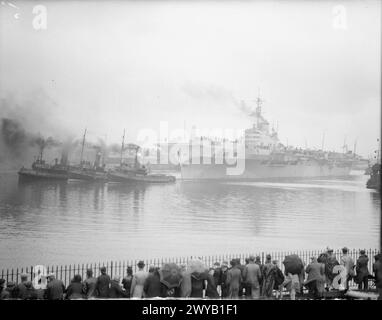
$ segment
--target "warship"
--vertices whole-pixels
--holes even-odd
[[[273,178],[292,178],[340,176],[349,175],[356,157],[355,153],[347,150],[342,153],[338,152],[331,152],[322,150],[314,150],[298,148],[283,145],[278,138],[278,133],[274,128],[270,129],[269,123],[262,114],[262,100],[258,97],[256,101],[256,109],[250,114],[254,119],[252,128],[246,129],[243,138],[227,142],[212,141],[210,156],[204,156],[203,147],[203,139],[201,138],[199,143],[201,148],[197,158],[190,154],[188,159],[181,164],[181,179],[192,180],[206,179],[219,180],[253,180]],[[228,174],[230,168],[235,168],[240,161],[244,169],[237,174]],[[245,151],[242,157],[237,153],[239,142]],[[233,153],[229,154],[226,150],[227,143],[232,143]],[[218,144],[223,144],[223,148],[217,148]],[[218,150],[222,150],[219,155]]]

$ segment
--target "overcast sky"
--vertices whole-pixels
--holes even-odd
[[[263,112],[270,123],[278,123],[280,140],[293,145],[321,148],[322,133],[325,132],[325,149],[341,150],[345,138],[351,150],[357,138],[357,152],[367,156],[375,150],[380,132],[381,14],[380,1],[294,1],[191,2],[159,1],[151,2],[75,1],[35,2],[5,1],[0,4],[0,95],[3,99],[0,115],[18,117],[28,129],[62,136],[68,132],[79,137],[86,126],[92,136],[107,136],[108,142],[118,142],[125,127],[132,142],[141,128],[159,129],[159,120],[168,121],[171,128],[183,128],[185,120],[188,131],[193,124],[200,128],[248,128],[252,120],[239,107],[238,101],[256,99],[259,90],[264,101]],[[47,30],[35,30],[32,23],[35,16],[31,11],[36,4],[44,4],[47,9]]]

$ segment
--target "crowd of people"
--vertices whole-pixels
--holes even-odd
[[[262,263],[260,257],[251,256],[245,259],[245,264],[241,263],[240,259],[232,259],[229,265],[227,261],[217,262],[211,268],[196,272],[189,269],[187,265],[179,265],[179,284],[169,287],[167,282],[163,280],[163,275],[160,268],[152,266],[146,271],[144,261],[139,261],[137,265],[138,269],[134,274],[131,265],[126,270],[127,274],[122,280],[120,276],[109,277],[106,267],[100,267],[100,276],[94,277],[92,268],[87,270],[85,280],[79,274],[75,275],[67,287],[54,274],[42,275],[37,283],[33,284],[26,274],[21,275],[21,281],[17,284],[0,279],[0,299],[46,299],[51,300],[72,299],[109,298],[113,299],[124,298],[146,298],[165,297],[227,299],[247,298],[252,299],[282,299],[285,292],[289,292],[289,298],[293,300],[300,296],[305,296],[304,287],[308,298],[320,299],[324,297],[324,293],[334,288],[346,291],[349,287],[349,281],[354,280],[358,285],[358,290],[368,290],[369,280],[372,278],[376,285],[380,299],[382,299],[382,254],[375,255],[372,273],[368,268],[369,258],[362,249],[356,261],[350,256],[348,248],[343,248],[341,258],[337,259],[332,249],[328,248],[325,252],[317,257],[311,257],[310,263],[306,266],[300,258],[301,266],[297,263],[293,268],[286,264],[287,256],[284,261],[284,273],[281,269],[278,260],[272,260],[271,255],[267,255],[265,263]],[[298,261],[298,257],[293,258]]]

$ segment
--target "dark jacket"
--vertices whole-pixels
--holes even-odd
[[[219,267],[214,270],[213,279],[214,277],[214,283],[216,286],[221,285],[222,279],[222,269]]]
[[[97,296],[101,298],[108,298],[109,296],[110,277],[109,275],[105,274],[101,274],[97,279]]]
[[[36,300],[38,298],[36,290],[32,287],[28,287],[30,288],[26,288],[26,290],[24,294],[24,300]]]
[[[373,264],[373,270],[375,277],[376,283],[376,287],[378,288],[382,288],[382,262],[380,259]]]
[[[222,269],[221,282],[221,286],[222,294],[221,292],[222,297],[227,297],[228,295],[228,290],[229,288],[227,282],[227,278],[228,270],[227,268],[224,272]]]
[[[160,276],[158,272],[154,272],[149,274],[149,275],[146,279],[144,285],[144,291],[146,295],[147,298],[160,297],[161,295],[161,287]]]
[[[0,300],[3,300],[10,299],[10,292],[5,288],[1,288],[0,291]]]
[[[191,276],[191,293],[190,297],[201,298],[203,297],[203,290],[205,287],[204,281],[207,280],[207,274],[205,273],[192,273]]]
[[[20,299],[25,299],[25,296],[27,289],[25,285],[25,283],[19,283],[16,288],[15,291],[16,289],[17,298]]]
[[[83,298],[83,284],[80,282],[73,282],[68,286],[66,294],[66,299],[79,299]]]
[[[127,277],[123,278],[122,283],[124,289],[125,289],[127,296],[128,297],[130,297],[130,293],[132,282],[133,276],[125,276]]]
[[[213,276],[209,274],[207,276],[207,282],[206,295],[207,297],[212,299],[219,298],[219,295],[217,291],[215,281],[214,276]]]
[[[4,288],[2,292],[1,291],[2,298],[0,299],[17,299],[17,287],[15,286],[10,287]]]
[[[368,266],[369,258],[366,256],[368,255],[362,254],[364,255],[359,255],[361,256],[357,259],[356,266],[356,277],[359,282],[361,282],[363,278],[367,277],[369,274]]]
[[[95,297],[97,294],[96,290],[97,282],[97,278],[93,277],[89,277],[91,278],[87,278],[83,283],[83,287],[84,293],[85,294],[87,298]]]
[[[61,280],[56,279],[49,281],[49,283],[47,284],[47,288],[45,293],[48,300],[59,300],[63,299],[63,294],[65,291],[65,286]]]
[[[111,280],[110,284],[109,293],[109,298],[117,299],[118,298],[123,298],[127,296],[126,292],[124,291],[123,291],[122,287],[119,282],[115,281],[116,280]]]

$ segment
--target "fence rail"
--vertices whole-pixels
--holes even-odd
[[[63,281],[67,287],[74,275],[79,274],[84,280],[87,269],[92,269],[94,277],[100,275],[100,268],[104,266],[111,277],[118,275],[122,277],[126,276],[126,270],[128,266],[132,266],[134,274],[137,270],[138,259],[134,260],[113,261],[94,263],[78,264],[55,266],[33,266],[24,268],[8,269],[2,269],[1,274],[1,278],[5,279],[7,282],[11,281],[17,284],[20,280],[20,275],[24,274],[28,275],[29,280],[32,281],[41,274],[46,274],[53,273],[59,279]],[[241,263],[244,263],[245,259],[251,255],[260,257],[262,264],[269,253],[273,260],[277,260],[282,270],[284,271],[283,261],[285,256],[292,254],[296,254],[308,265],[312,256],[317,257],[324,251],[320,250],[298,250],[296,251],[268,252],[255,252],[236,254],[226,254],[203,256],[195,256],[153,259],[142,259],[145,263],[146,270],[150,266],[161,267],[164,263],[173,262],[177,264],[187,264],[189,260],[197,258],[202,259],[207,267],[212,267],[215,262],[221,262],[226,261],[229,263],[231,259],[240,258]],[[369,258],[369,271],[372,272],[373,257],[380,252],[376,249],[365,249],[366,254]],[[348,254],[356,261],[359,256],[359,249],[350,249]],[[342,254],[341,249],[334,252],[339,262]]]

